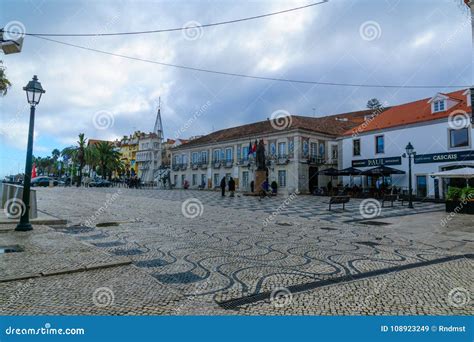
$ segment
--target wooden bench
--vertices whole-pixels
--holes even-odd
[[[404,203],[404,202],[408,202],[409,200],[409,195],[405,194],[401,194],[398,196],[398,200],[401,201],[401,204],[403,207]]]
[[[350,198],[349,196],[334,196],[330,198],[329,205],[329,211],[331,211],[331,206],[334,204],[342,204],[343,206],[343,210],[345,210],[345,204],[349,202]]]
[[[384,207],[384,203],[387,202],[391,202],[391,207],[393,207],[393,203],[399,198],[397,197],[399,196],[390,194],[388,195],[384,195],[382,199],[382,207]]]

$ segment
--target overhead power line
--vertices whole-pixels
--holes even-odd
[[[221,71],[206,69],[161,62],[138,57],[129,56],[96,49],[83,46],[53,39],[40,36],[33,36],[33,37],[51,42],[89,51],[121,58],[169,67],[212,74],[252,79],[273,81],[282,82],[317,85],[330,86],[352,87],[375,88],[405,88],[409,89],[454,88],[468,88],[471,86],[465,85],[394,85],[366,84],[349,83],[327,82],[323,82],[307,80],[303,80],[280,78],[268,77],[253,75],[243,74]]]
[[[24,35],[37,36],[52,36],[83,37],[87,37],[94,36],[92,37],[109,36],[132,35],[147,34],[180,31],[189,29],[210,27],[231,24],[263,18],[282,14],[300,10],[312,7],[318,5],[323,4],[328,2],[330,0],[322,0],[322,1],[298,7],[265,14],[254,16],[231,20],[219,22],[193,26],[152,30],[140,31],[126,32],[104,33],[28,33],[24,33]],[[18,34],[18,32],[5,31],[3,32],[14,34]]]

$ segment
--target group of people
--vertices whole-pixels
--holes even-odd
[[[223,177],[221,180],[220,184],[221,192],[222,197],[225,197],[226,186],[227,186],[230,193],[230,197],[234,197],[235,195],[235,180],[231,177],[230,177],[228,182],[226,182],[226,177]]]

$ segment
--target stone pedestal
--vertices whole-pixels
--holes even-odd
[[[256,172],[255,170],[254,194],[259,194],[260,192],[263,188],[263,183],[265,182],[266,178],[266,171],[264,170],[257,170]]]

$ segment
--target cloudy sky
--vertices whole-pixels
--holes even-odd
[[[231,126],[267,119],[274,111],[283,110],[300,115],[319,116],[363,109],[368,99],[375,97],[391,105],[431,96],[438,91],[450,91],[446,88],[428,89],[397,89],[323,86],[248,79],[202,73],[114,57],[49,42],[33,37],[25,37],[22,53],[1,56],[12,84],[7,96],[0,99],[0,177],[23,170],[29,110],[22,87],[36,74],[47,92],[37,108],[34,155],[48,156],[53,148],[60,149],[76,142],[78,133],[84,132],[88,138],[111,139],[130,134],[133,130],[152,131],[159,97],[162,102],[162,114],[165,136],[171,138],[198,135]],[[97,38],[71,37],[53,37],[58,40],[105,51],[150,60],[199,68],[269,77],[340,83],[414,85],[466,85],[471,83],[471,30],[467,9],[457,0],[331,0],[323,4],[287,14],[224,26],[155,34]],[[0,4],[0,22],[3,27],[24,27],[27,33],[103,33],[148,30],[188,26],[248,17],[304,5],[319,1],[124,1],[120,0],[100,1],[2,0]]]

